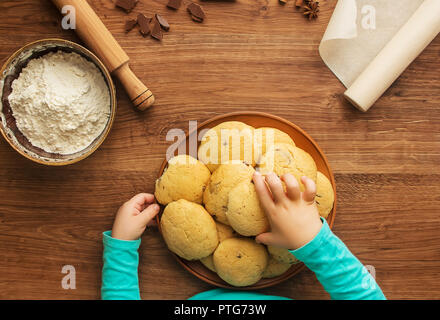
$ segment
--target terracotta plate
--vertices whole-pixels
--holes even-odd
[[[256,128],[263,127],[273,127],[285,132],[291,136],[297,146],[308,152],[313,158],[316,163],[318,170],[328,177],[333,186],[335,197],[335,201],[333,209],[326,220],[332,229],[336,213],[336,193],[334,177],[327,160],[324,154],[315,141],[303,130],[294,124],[282,118],[262,112],[236,112],[218,116],[199,125],[197,129],[199,133],[202,129],[209,129],[223,122],[230,121],[241,121]],[[277,277],[270,279],[263,279],[251,286],[243,287],[234,287],[226,283],[215,273],[208,269],[198,261],[188,261],[174,255],[179,263],[187,270],[194,275],[204,281],[213,285],[220,287],[239,290],[254,290],[269,287],[280,283],[297,274],[306,267],[302,262],[294,265],[285,273]],[[159,171],[159,177],[161,176],[167,164],[165,159]],[[186,136],[187,151],[188,149],[188,139],[190,133]],[[160,218],[161,212],[157,219],[158,225]]]

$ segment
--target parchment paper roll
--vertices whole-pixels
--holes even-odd
[[[390,41],[379,53],[346,91],[344,95],[352,104],[362,111],[366,112],[417,57],[440,32],[440,0],[425,0],[406,23],[402,27]]]

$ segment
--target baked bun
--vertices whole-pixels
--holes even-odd
[[[316,182],[317,174],[317,167],[312,157],[305,151],[295,146],[288,144],[282,143],[280,144],[276,144],[264,154],[259,165],[258,170],[264,175],[273,172],[280,177],[287,173],[292,174],[299,182],[301,191],[304,191],[304,187],[301,181],[302,176],[306,176]]]
[[[226,215],[229,223],[236,232],[244,236],[255,236],[269,230],[270,226],[267,218],[263,209],[261,208],[254,184],[250,181],[243,181],[230,190],[228,197],[228,202]]]
[[[226,214],[228,203],[229,192],[239,183],[245,181],[251,181],[254,171],[252,167],[243,163],[239,163],[237,164],[221,164],[212,174],[210,180],[203,196],[203,202],[207,211],[214,217],[216,221],[229,225]]]
[[[209,214],[201,205],[182,199],[168,204],[165,208],[160,221],[161,231],[168,248],[173,252],[184,259],[189,260],[197,260],[209,256],[216,248],[218,244],[218,236],[215,222]]]
[[[234,286],[240,287],[252,285],[259,281],[262,277],[263,273],[267,266],[269,258],[266,248],[262,244],[257,244],[254,240],[247,238],[231,238],[221,242],[215,251],[213,256],[214,265],[218,275],[226,282]]]
[[[213,172],[222,164],[227,163],[233,160],[238,160],[250,165],[255,166],[256,158],[254,155],[254,128],[242,122],[236,121],[230,121],[228,122],[224,122],[207,131],[203,137],[198,150],[198,156],[199,160],[206,164],[210,171]]]
[[[334,203],[334,191],[331,183],[327,177],[323,173],[319,172],[317,174],[317,185],[316,183],[317,190],[316,194],[315,201],[317,205],[319,213],[322,217],[327,218],[333,207]]]
[[[201,162],[187,155],[179,155],[169,160],[167,169],[157,181],[156,179],[155,190],[155,196],[158,202],[166,206],[168,203],[182,199],[201,204],[203,197],[203,193],[209,181],[211,174],[207,167]]]

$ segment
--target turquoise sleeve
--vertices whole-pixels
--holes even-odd
[[[138,251],[141,241],[140,239],[133,241],[128,241],[111,238],[111,231],[107,231],[103,233],[103,244],[104,246],[103,259],[101,298],[104,300],[140,300],[138,277],[138,264],[139,260]]]
[[[256,292],[241,291],[237,291],[228,289],[223,289],[217,288],[219,289],[215,289],[199,293],[195,295],[187,300],[291,300],[291,299],[283,297],[267,295]]]
[[[306,266],[314,272],[320,282],[333,299],[356,300],[366,299],[377,300],[385,299],[384,295],[374,279],[358,259],[354,256],[340,239],[332,233],[326,221],[322,219],[323,225],[319,233],[309,243],[298,249],[290,251],[294,256],[306,264]],[[281,297],[264,295],[259,293],[245,292],[221,289],[216,289],[200,293],[192,297],[193,300],[234,300],[238,299],[249,300],[270,300],[287,299]]]
[[[332,233],[326,222],[323,218],[323,225],[320,231],[313,240],[301,248],[290,252],[307,265],[307,267],[313,271],[325,289],[330,295],[332,299],[349,299],[353,300],[368,299],[385,299],[384,295],[374,279],[358,259],[354,256],[340,239]],[[110,230],[103,234],[104,246],[101,295],[102,299],[133,300],[140,298],[138,279],[138,250],[141,240],[127,241],[112,239]],[[205,300],[215,299],[220,300],[247,299],[286,299],[281,297],[263,295],[258,293],[241,292],[219,289],[201,293],[191,298]]]
[[[320,231],[313,240],[299,249],[290,251],[296,258],[305,263],[308,268],[314,272],[317,278],[329,294],[332,299],[341,300],[381,300],[386,298],[375,280],[362,264],[349,250],[345,245],[330,229],[326,221],[322,219],[323,225]]]

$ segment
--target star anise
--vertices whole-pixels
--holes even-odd
[[[309,21],[318,17],[319,9],[319,3],[318,1],[310,0],[308,1],[306,1],[303,7],[304,11],[304,16],[308,17]]]

